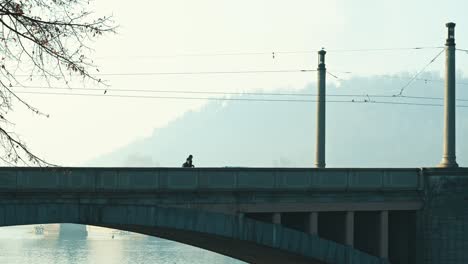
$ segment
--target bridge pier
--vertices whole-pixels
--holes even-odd
[[[280,225],[281,223],[281,213],[273,213],[272,218],[272,222],[273,224],[277,224]]]
[[[351,246],[355,245],[354,244],[354,212],[352,211],[348,211],[346,212],[345,221],[345,244]]]
[[[389,243],[388,228],[388,211],[381,211],[379,214],[379,257],[384,258],[388,258],[388,247]]]
[[[303,214],[299,213],[277,212],[249,215],[254,219],[288,227],[303,232],[319,235],[319,236],[357,249],[380,257],[384,259],[389,259],[389,216],[390,212],[388,210],[378,211],[354,211],[336,211],[332,212],[322,211],[314,211]],[[403,229],[399,232],[405,232],[405,227],[399,227]],[[319,218],[321,218],[320,223],[319,225]]]
[[[318,212],[311,212],[308,214],[307,225],[307,229],[310,234],[318,234]]]

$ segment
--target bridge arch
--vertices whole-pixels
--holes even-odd
[[[314,263],[382,264],[388,261],[364,253],[349,247],[308,234],[280,226],[235,216],[189,209],[169,208],[148,205],[122,204],[98,204],[62,203],[58,201],[45,203],[18,203],[0,204],[0,226],[58,223],[75,223],[120,229],[159,237],[195,246],[251,263],[295,263],[299,264]]]

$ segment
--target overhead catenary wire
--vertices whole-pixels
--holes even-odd
[[[444,83],[445,81],[441,79],[420,78],[408,77],[397,76],[387,75],[375,75],[375,77],[388,79],[405,80],[409,80],[413,79],[413,81],[436,82],[439,83]],[[361,73],[358,73],[350,71],[333,71],[334,78],[339,79],[344,79],[339,76],[335,73],[351,74],[355,74],[356,75]],[[468,85],[468,82],[456,82],[457,85]]]
[[[289,54],[315,54],[319,49],[315,50],[277,50],[265,51],[243,52],[230,52],[208,53],[192,53],[170,54],[139,55],[121,56],[103,56],[97,57],[97,59],[118,58],[161,58],[184,57],[206,57],[229,56],[246,56],[265,55],[274,57],[274,55]],[[327,49],[327,52],[338,52],[342,53],[349,52],[386,52],[393,51],[416,50],[420,50],[435,49],[444,48],[439,46],[420,46],[418,47],[410,47],[388,48],[374,48],[352,49]]]
[[[245,74],[268,73],[295,73],[314,72],[318,70],[312,69],[291,69],[289,70],[252,70],[230,71],[191,71],[169,72],[136,72],[130,73],[132,72],[110,73],[96,73],[91,75],[96,76],[141,76],[162,75],[202,75],[206,74],[210,75],[233,74]],[[21,74],[14,76],[31,77],[44,77],[44,75],[38,74]],[[55,77],[62,77],[59,75],[52,75]],[[82,76],[77,74],[72,76]]]
[[[199,97],[177,96],[152,96],[130,95],[90,94],[76,93],[36,92],[19,91],[15,93],[27,94],[48,95],[71,96],[80,96],[103,97],[132,98],[147,99],[165,99],[188,100],[203,100],[226,101],[239,101],[262,102],[300,102],[304,103],[309,102],[317,102],[317,100],[305,99],[278,99],[250,98],[210,97]],[[402,102],[380,101],[366,100],[362,101],[356,100],[327,100],[327,102],[332,103],[362,103],[379,104],[402,105],[427,106],[443,106],[442,104],[424,103]],[[468,108],[468,105],[456,105],[459,107]]]
[[[440,48],[442,49],[434,58],[412,77],[409,80],[406,84],[399,89],[399,93],[394,96],[402,96],[403,93],[405,89],[411,85],[413,81],[418,81],[433,82],[444,82],[444,80],[435,80],[424,78],[417,78],[421,73],[425,71],[426,68],[430,65],[443,53],[444,49],[443,48],[445,47],[433,47],[436,48]],[[380,75],[378,76],[384,78],[399,79],[403,79],[403,78],[395,76]],[[327,72],[328,74],[337,79],[342,79],[335,74],[334,74],[328,71]],[[340,71],[340,73],[350,74],[354,73],[350,71]],[[461,82],[457,82],[456,84],[461,85],[468,85],[468,83]],[[457,50],[467,52],[468,54],[468,50],[461,49],[457,49]]]
[[[292,73],[313,72],[317,70],[311,69],[294,69],[292,70],[256,70],[234,71],[198,71],[189,72],[191,71],[183,72],[157,72],[135,73],[100,73],[94,75],[101,76],[132,76],[153,75],[198,75],[207,74],[211,75],[222,74],[244,74],[267,73]]]
[[[182,90],[176,90],[132,89],[122,89],[100,88],[91,88],[69,87],[60,87],[38,86],[13,86],[13,88],[27,89],[59,90],[71,91],[76,90],[81,91],[104,92],[109,95],[112,92],[122,93],[123,92],[146,93],[159,93],[182,94],[197,94],[220,95],[243,95],[266,96],[311,97],[318,96],[314,93],[280,93],[258,92],[242,92],[220,91],[204,91]],[[362,97],[385,98],[396,98],[397,96],[394,95],[374,94],[328,94],[325,96],[334,97]],[[439,97],[413,96],[398,96],[399,98],[430,100],[442,100],[445,98]],[[468,101],[468,99],[457,99],[457,101]],[[14,91],[22,93],[26,91]]]
[[[331,49],[326,51],[329,52],[374,52],[389,51],[393,51],[412,50],[419,50],[436,49],[445,48],[441,46],[422,46],[420,47],[412,47],[392,48],[373,48],[353,49]]]
[[[199,75],[244,74],[267,73],[294,73],[315,72],[317,69],[283,69],[281,70],[250,70],[228,71],[187,71],[165,72],[132,72],[104,73],[99,73],[101,72],[90,74],[94,76],[146,76],[169,75]],[[274,51],[272,52],[243,52],[203,54],[192,54],[170,55],[141,56],[141,57],[176,56],[206,56],[251,55],[267,55],[283,54],[294,54],[315,53],[318,51]],[[399,48],[380,48],[358,49],[335,49],[327,50],[327,52],[349,52],[382,51],[416,50],[431,49],[440,49],[444,47],[435,46],[433,47],[421,47]],[[20,74],[14,76],[21,77],[43,77],[43,74]],[[336,75],[328,73],[335,78],[338,79]],[[54,77],[61,77],[61,75],[51,75]],[[433,62],[432,60],[424,69]],[[80,76],[78,73],[73,76]],[[412,81],[410,79],[409,85]]]
[[[341,79],[336,75],[327,70],[326,73],[330,75],[331,76],[336,79]]]
[[[395,96],[393,97],[405,98],[412,99],[416,99],[433,100],[444,100],[444,98],[442,97],[432,97],[416,96],[407,96],[401,95],[403,96]],[[456,101],[459,101],[468,102],[468,99],[456,99]]]
[[[331,94],[326,96],[349,97],[364,97],[387,98],[395,98],[395,97],[411,99],[438,100],[444,99],[437,97],[413,96],[404,96],[403,92],[413,81],[418,80],[440,82],[444,82],[441,80],[431,80],[417,77],[443,53],[443,47],[414,47],[412,48],[388,48],[366,49],[349,49],[345,50],[333,49],[327,51],[332,52],[353,52],[376,51],[416,50],[421,49],[442,49],[435,57],[418,72],[414,76],[410,78],[407,84],[400,88],[400,92],[394,95],[358,94],[351,94],[347,95],[343,94]],[[192,71],[170,72],[139,72],[129,73],[125,72],[117,73],[97,73],[92,75],[101,76],[134,76],[157,75],[188,75],[211,74],[244,74],[267,73],[286,73],[309,72],[315,72],[315,69],[296,69],[292,70],[258,70],[224,71]],[[100,89],[105,91],[128,92],[147,92],[151,93],[155,92],[164,93],[177,93],[200,94],[235,95],[253,95],[290,96],[317,96],[314,94],[283,93],[258,93],[246,92],[242,93],[224,92],[194,91],[180,91],[158,90],[119,89]],[[302,53],[314,53],[318,51],[280,51],[271,53],[275,54]],[[106,96],[115,97],[139,97],[132,95],[113,95]],[[97,89],[93,88],[70,88],[72,89],[92,91]],[[175,97],[169,96],[153,96],[153,98],[160,98],[175,99]],[[326,72],[335,79],[341,79],[336,75],[328,71]],[[41,89],[71,89],[69,88],[49,87],[45,88]],[[89,96],[94,96],[94,94],[78,94],[74,93],[73,95]],[[243,53],[225,53],[224,55],[238,55]],[[279,99],[259,99],[257,100],[279,101]],[[272,54],[269,52],[262,53],[244,53],[247,54]],[[256,100],[252,98],[237,98],[243,100]],[[72,95],[63,93],[46,93],[49,94],[55,94]],[[41,75],[21,75],[24,76],[43,76]],[[458,101],[468,101],[467,99],[458,99]],[[21,93],[33,93],[31,92],[18,92]],[[464,85],[468,83],[456,83]],[[189,97],[177,97],[183,99]],[[192,98],[195,99],[204,99],[202,98]],[[224,54],[213,54],[216,55],[222,55]],[[300,100],[292,100],[295,101],[302,101]]]
[[[440,49],[442,50],[431,60],[419,71],[410,79],[408,83],[401,87],[399,93],[396,95],[401,96],[406,88],[410,86],[415,79],[430,65],[443,53],[444,49]]]

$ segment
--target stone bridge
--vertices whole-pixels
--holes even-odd
[[[468,189],[465,179],[468,174],[468,169],[356,169],[266,168],[199,168],[193,169],[171,168],[0,168],[0,226],[55,223],[74,223],[116,228],[160,237],[196,246],[252,263],[463,263],[459,262],[430,262],[429,260],[445,257],[439,254],[435,256],[432,249],[446,242],[440,233],[431,233],[433,229],[445,230],[439,223],[452,219],[461,212],[440,205],[440,200],[452,198],[450,190],[461,190]],[[463,209],[462,214],[468,216],[468,209]],[[468,249],[468,242],[459,245]],[[450,214],[435,214],[444,210]]]

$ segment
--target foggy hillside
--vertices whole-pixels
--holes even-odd
[[[315,155],[315,142],[316,102],[262,102],[240,101],[211,101],[199,111],[187,113],[164,128],[156,129],[150,137],[133,143],[87,163],[93,166],[180,166],[189,154],[194,155],[194,164],[199,167],[224,166],[263,166],[308,167],[313,166]],[[409,75],[377,76],[370,78],[354,78],[347,80],[341,80],[336,84],[329,83],[327,87],[327,100],[349,101],[349,103],[327,103],[326,160],[328,167],[412,167],[435,166],[440,162],[442,155],[443,107],[366,103],[362,101],[366,100],[376,102],[409,102],[431,104],[442,104],[443,100],[429,100],[402,98],[379,98],[371,95],[395,95],[410,79]],[[406,88],[403,95],[410,96],[443,97],[443,82],[438,75],[426,73]],[[457,107],[457,161],[462,166],[468,166],[468,108]],[[468,99],[468,79],[457,78],[457,99]],[[315,83],[295,91],[278,90],[274,92],[289,93],[316,93]],[[315,99],[315,97],[270,96],[261,98],[278,99]],[[349,97],[331,96],[343,94],[369,95],[369,97]],[[241,95],[232,98],[258,98],[261,96]],[[457,101],[458,105],[468,105],[468,101]],[[147,113],[153,115],[158,113]]]

